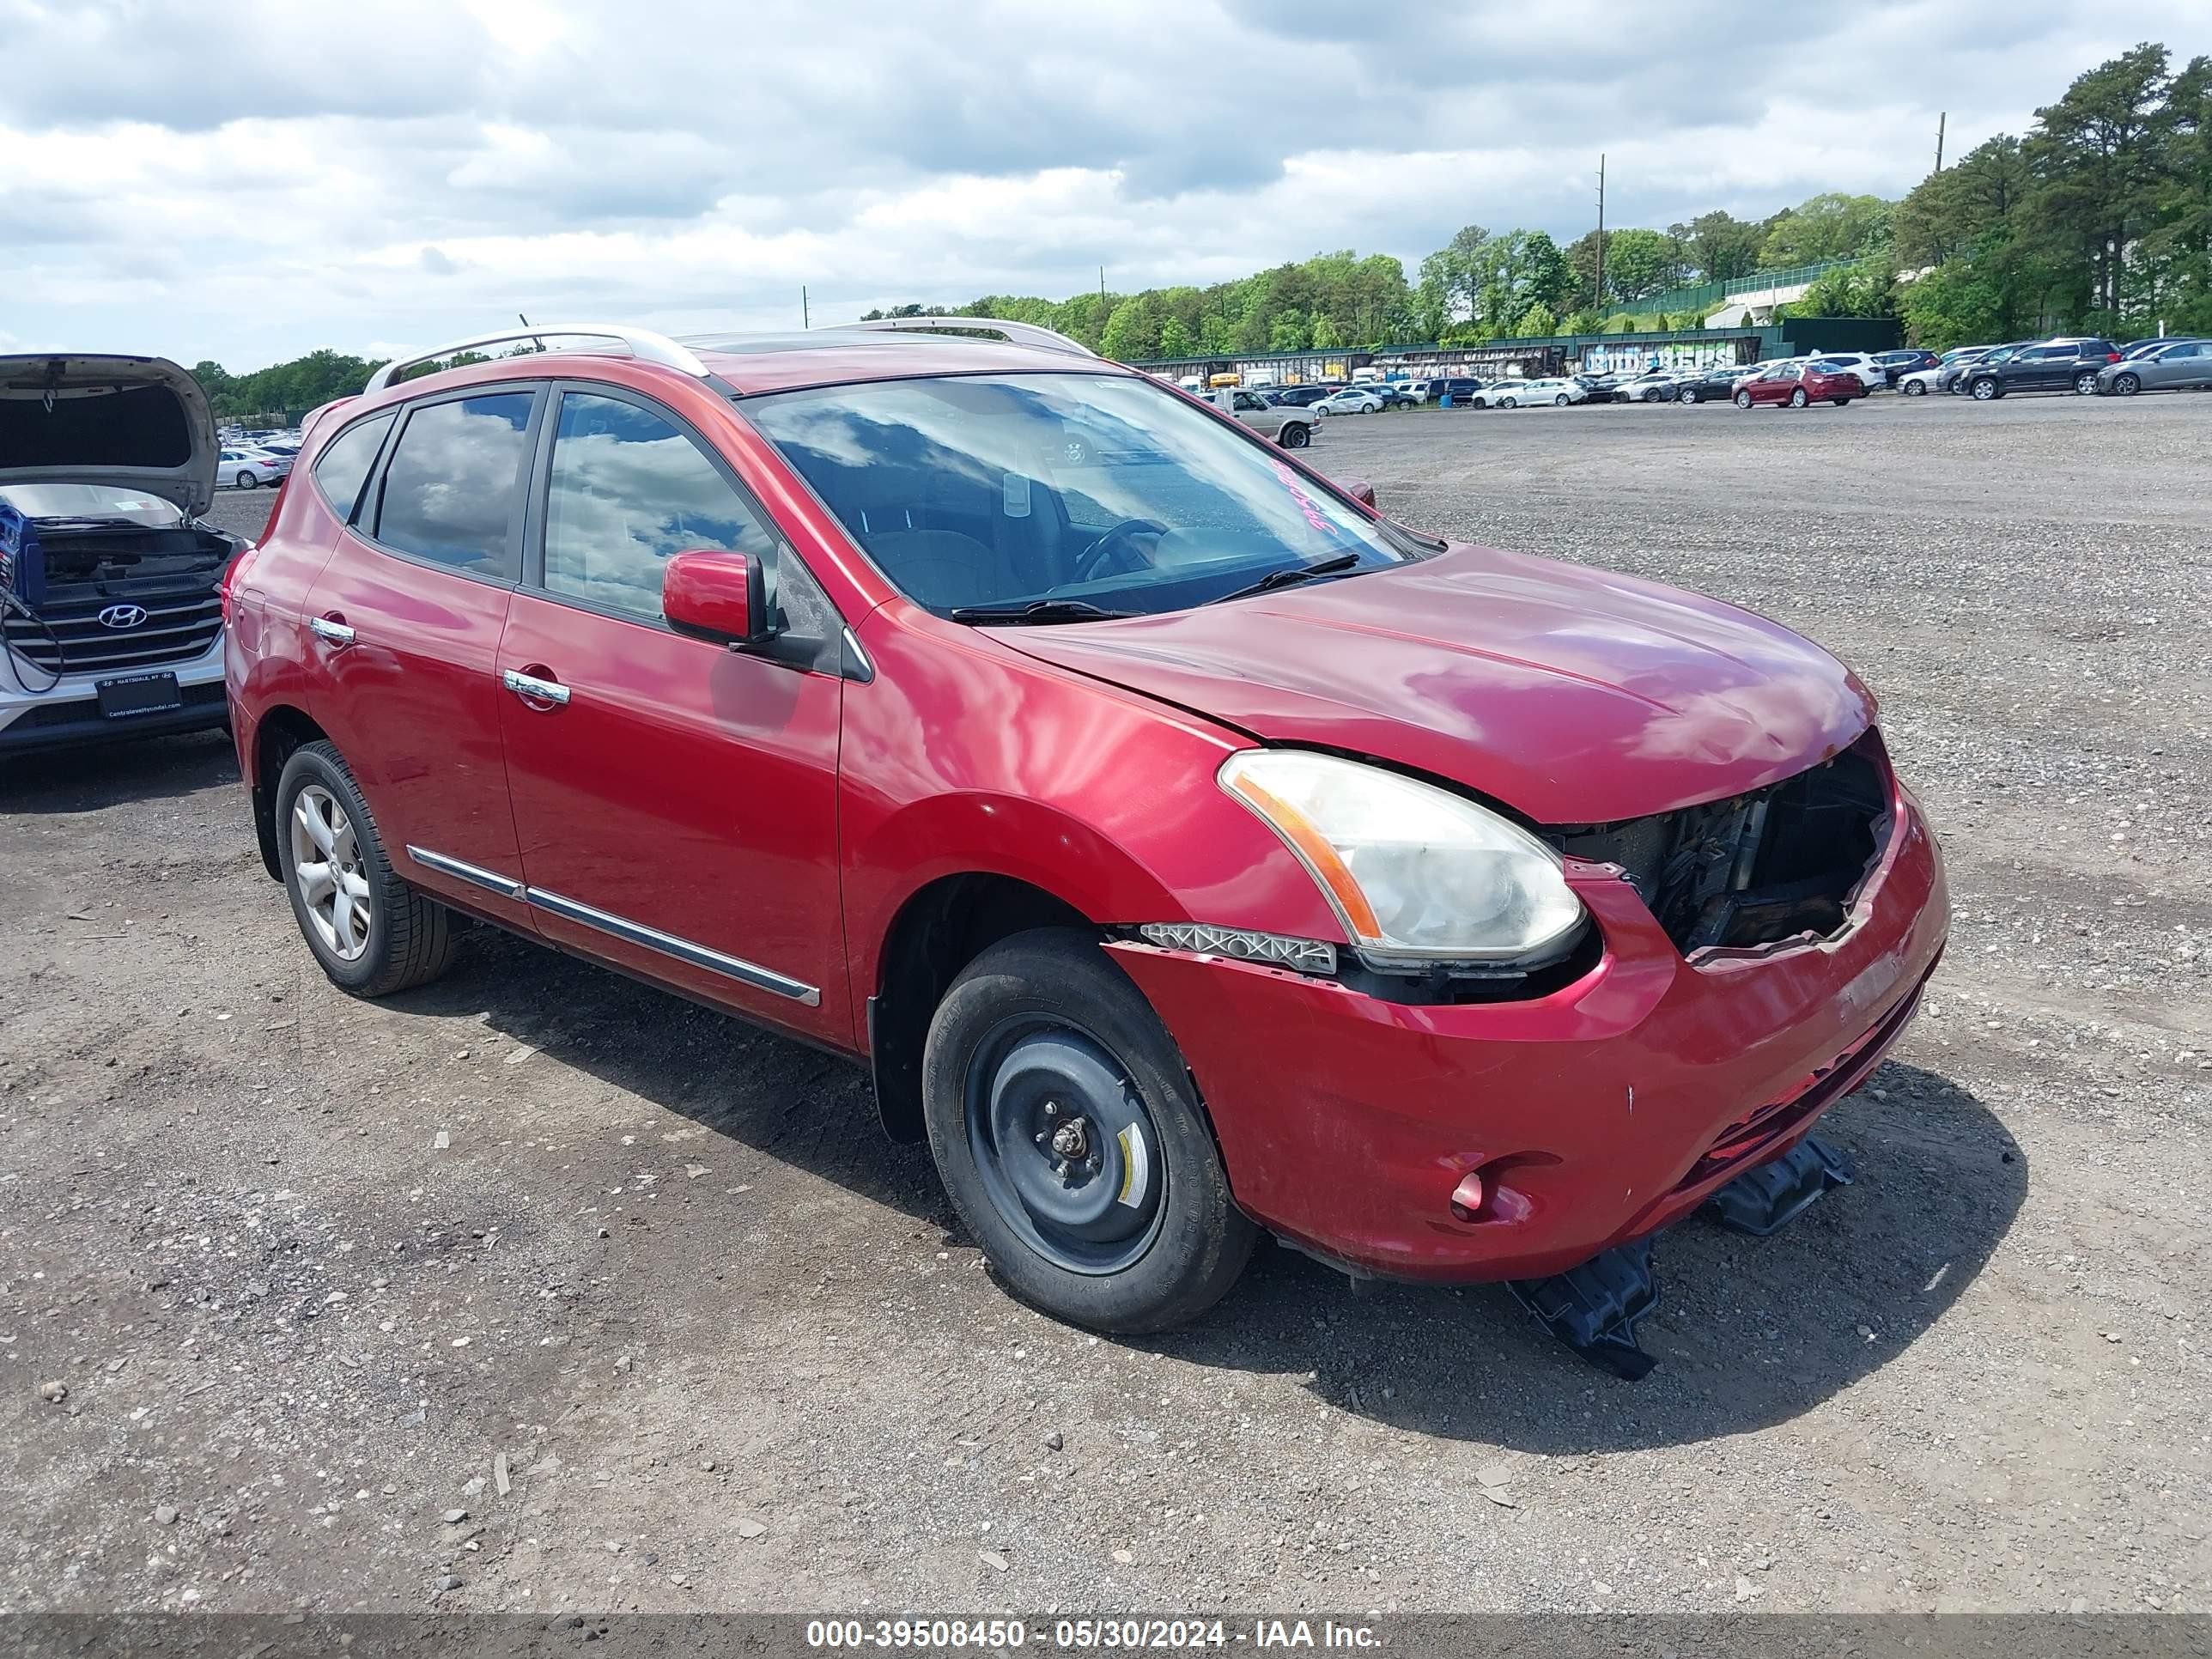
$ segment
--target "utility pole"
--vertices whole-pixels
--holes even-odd
[[[1107,291],[1104,268],[1102,264],[1099,273],[1099,289],[1102,302],[1105,301],[1107,295]]]
[[[1939,112],[1938,134],[1936,151],[1935,171],[1940,173],[1942,168],[1947,112]]]
[[[1602,314],[1603,308],[1605,175],[1605,156],[1601,152],[1598,179],[1595,277],[1594,282],[1593,308]]]
[[[802,283],[802,329],[811,329],[811,314],[809,309],[808,297],[806,286]]]

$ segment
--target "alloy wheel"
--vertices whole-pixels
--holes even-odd
[[[2078,375],[2075,380],[2074,388],[2077,395],[2094,395],[2097,389],[2097,375],[2092,372]]]
[[[965,1085],[966,1129],[981,1185],[998,1215],[1032,1250],[1065,1271],[1103,1276],[1124,1271],[1146,1255],[1158,1234],[1168,1183],[1162,1141],[1126,1068],[1095,1036],[1059,1018],[1025,1014],[1001,1021],[975,1049]]]
[[[308,784],[295,797],[289,825],[295,884],[304,908],[323,945],[343,961],[356,961],[367,948],[372,917],[370,890],[364,860],[353,824],[337,799],[320,785]]]
[[[2134,396],[2140,389],[2141,383],[2138,376],[2130,372],[2116,377],[2113,390],[2123,396]]]

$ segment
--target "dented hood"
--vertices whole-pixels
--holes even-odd
[[[112,485],[166,499],[193,518],[207,511],[213,500],[220,455],[214,421],[205,394],[189,373],[171,361],[146,357],[46,353],[0,356],[0,484],[59,483]]]
[[[1829,757],[1860,735],[1875,715],[1871,696],[1834,657],[1783,627],[1716,600],[1582,566],[1458,545],[1433,560],[1164,616],[1067,626],[996,630],[1000,640],[1028,654],[1213,717],[1267,740],[1356,752],[1455,781],[1548,824],[1607,823],[1729,797],[1788,777]]]

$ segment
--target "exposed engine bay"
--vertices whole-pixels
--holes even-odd
[[[1889,840],[1887,763],[1872,733],[1849,750],[1783,782],[1729,799],[1613,824],[1561,827],[1545,832],[1554,846],[1571,857],[1620,865],[1683,954],[1711,947],[1750,947],[1803,936],[1826,938],[1844,927],[1850,902]]]

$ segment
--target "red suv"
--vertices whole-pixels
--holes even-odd
[[[1061,1317],[1109,1330],[1155,1328],[1198,1315],[1231,1286],[1261,1228],[1360,1275],[1519,1282],[1555,1329],[1615,1338],[1637,1310],[1594,1279],[1746,1171],[1788,1176],[1772,1219],[1836,1176],[1799,1146],[1817,1114],[1866,1075],[1908,1018],[1944,941],[1947,909],[1936,842],[1886,758],[1869,692],[1822,649],[1733,606],[1618,575],[1419,535],[1198,401],[1028,325],[951,319],[902,330],[672,341],[632,329],[562,329],[590,349],[507,357],[392,383],[319,412],[262,545],[228,584],[228,689],[264,856],[328,977],[365,997],[417,985],[446,966],[461,918],[489,921],[849,1054],[870,1066],[885,1128],[931,1144],[957,1213],[1014,1291]]]

